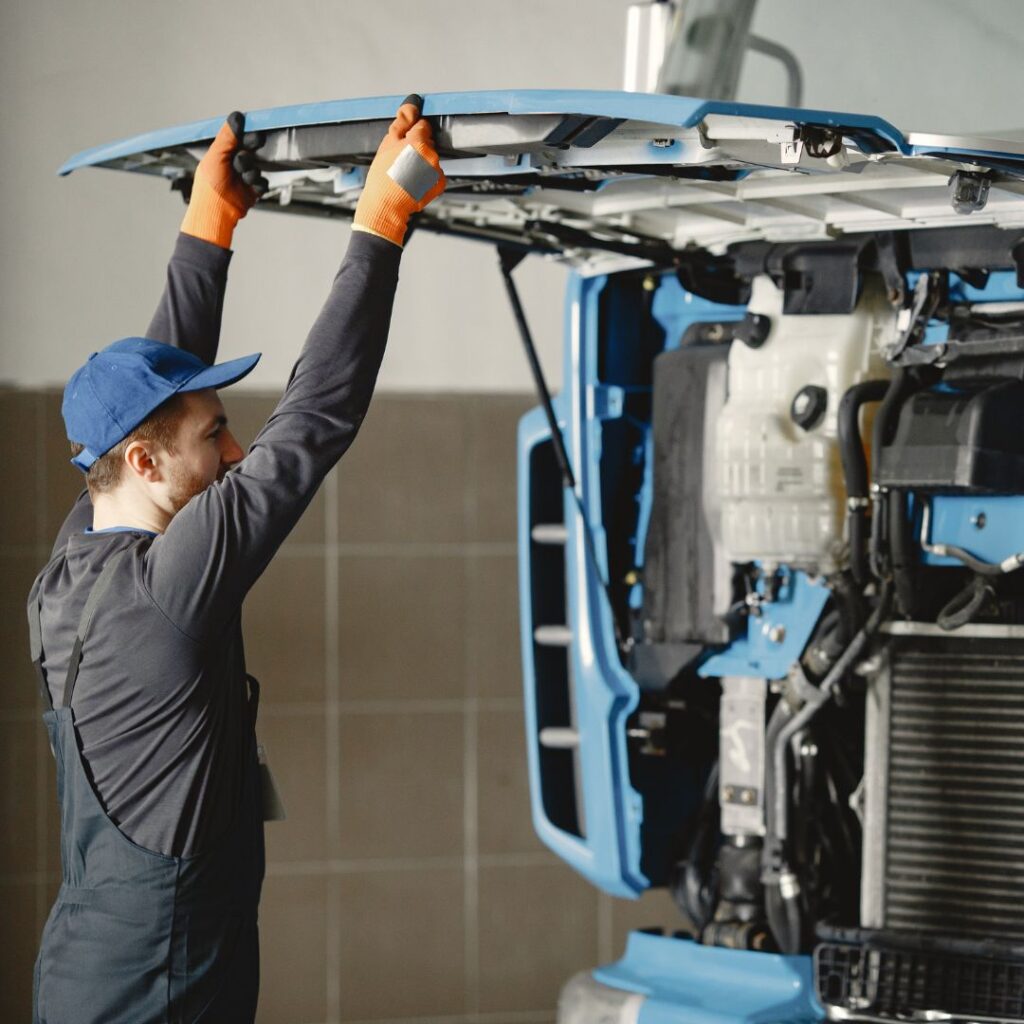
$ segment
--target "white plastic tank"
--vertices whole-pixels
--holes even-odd
[[[749,311],[767,316],[772,326],[764,344],[754,350],[741,341],[732,342],[728,359],[728,397],[715,424],[715,472],[709,475],[709,502],[715,510],[709,521],[719,523],[720,541],[730,562],[760,561],[768,568],[782,563],[816,574],[827,574],[843,566],[846,555],[844,533],[846,496],[837,441],[837,411],[844,392],[862,380],[891,376],[880,351],[895,339],[895,315],[880,286],[870,278],[855,312],[848,315],[782,315],[783,294],[766,275],[754,279]],[[790,415],[794,399],[808,384],[824,390],[825,412],[814,426],[805,430]]]

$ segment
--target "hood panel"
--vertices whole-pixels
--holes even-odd
[[[673,253],[696,248],[716,254],[739,242],[824,240],[850,233],[986,225],[1008,228],[1024,226],[1024,145],[1020,141],[905,134],[875,117],[631,93],[524,91],[438,94],[425,97],[424,114],[431,121],[449,188],[417,221],[417,228],[516,245],[551,254],[591,274],[636,263],[671,262]],[[246,130],[266,133],[258,158],[271,186],[259,209],[350,218],[361,190],[367,167],[402,97],[382,97],[279,108],[247,114]],[[223,119],[214,118],[88,150],[70,159],[58,173],[93,165],[154,175],[173,181],[188,177]],[[957,171],[984,175],[991,188],[986,206],[968,215],[954,212],[947,183]]]

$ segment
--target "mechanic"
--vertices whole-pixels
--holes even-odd
[[[60,530],[51,560],[36,579],[28,601],[32,652],[46,709],[43,715],[57,762],[63,881],[45,927],[35,971],[34,1020],[40,1024],[251,1022],[255,1016],[259,973],[257,910],[264,868],[263,821],[267,802],[254,734],[259,686],[246,673],[240,623],[241,603],[354,437],[367,409],[385,347],[407,219],[442,192],[445,182],[419,96],[402,103],[368,171],[348,250],[278,405],[245,456],[230,431],[216,389],[238,381],[254,367],[258,354],[214,366],[233,229],[259,196],[250,173],[238,174],[242,116],[229,117],[197,168],[190,203],[169,265],[165,292],[145,338],[126,338],[91,356],[66,385],[63,412],[76,466],[85,471],[87,487]]]

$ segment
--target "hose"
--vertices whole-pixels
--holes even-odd
[[[917,603],[917,590],[915,586],[916,553],[913,540],[911,520],[907,513],[907,492],[901,489],[890,491],[886,507],[889,518],[888,534],[890,551],[890,565],[897,603],[903,614],[914,619]]]
[[[867,556],[868,467],[859,426],[860,409],[867,403],[881,401],[889,389],[889,380],[868,380],[853,385],[844,393],[838,409],[837,426],[838,443],[847,494],[847,531],[849,540],[851,573],[858,585],[862,587],[869,581]]]
[[[892,585],[887,581],[882,588],[878,603],[869,618],[831,668],[817,691],[817,697],[807,701],[803,707],[776,730],[771,738],[770,774],[766,763],[766,793],[771,794],[767,807],[767,831],[764,848],[765,854],[766,913],[773,936],[782,952],[798,952],[801,946],[803,926],[800,905],[800,885],[787,860],[789,793],[787,765],[787,750],[794,736],[808,725],[821,708],[832,698],[840,683],[891,609]],[[784,701],[780,703],[769,724],[770,733]]]
[[[719,767],[717,762],[709,774],[704,791],[702,809],[686,859],[676,864],[676,875],[671,888],[676,903],[699,934],[712,918],[717,893],[710,877],[713,869],[714,848],[719,832],[718,818],[719,810],[718,786],[719,782]]]
[[[946,631],[952,631],[971,622],[986,603],[995,599],[995,589],[983,575],[975,575],[966,588],[956,595],[942,608],[937,617],[937,626]]]
[[[880,581],[889,575],[881,552],[884,545],[883,531],[886,523],[887,494],[880,484],[878,468],[880,464],[883,449],[892,438],[897,417],[904,401],[919,385],[905,368],[897,366],[875,419],[872,434],[872,457],[875,470],[871,488],[872,510],[870,544],[870,564],[872,572]]]

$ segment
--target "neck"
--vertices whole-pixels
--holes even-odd
[[[93,501],[93,529],[97,531],[113,527],[123,527],[136,528],[159,534],[164,532],[172,517],[167,511],[141,496],[129,493],[122,487],[112,492],[96,495]]]

